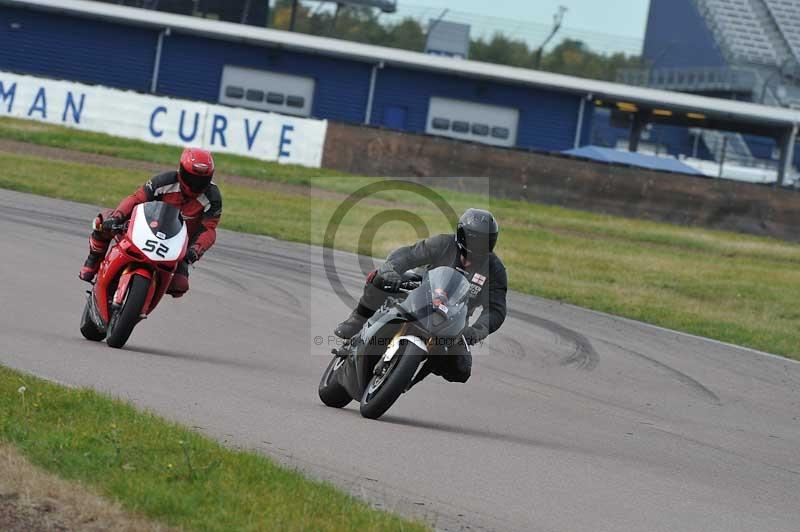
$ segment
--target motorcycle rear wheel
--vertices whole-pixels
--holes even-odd
[[[352,399],[346,390],[334,377],[335,372],[342,364],[346,362],[345,358],[338,356],[334,356],[322,376],[318,389],[319,396],[323,403],[327,406],[335,408],[342,408],[350,403]]]
[[[119,348],[123,347],[129,338],[136,324],[140,321],[140,317],[149,288],[150,280],[139,275],[132,275],[128,289],[128,293],[120,309],[114,313],[110,321],[108,329],[107,344],[113,348]]]
[[[80,323],[80,331],[87,340],[100,342],[105,338],[105,334],[99,330],[91,318],[91,313],[90,309],[91,303],[91,299],[94,295],[90,294],[86,302],[82,315]]]

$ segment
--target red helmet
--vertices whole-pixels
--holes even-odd
[[[213,177],[215,167],[212,155],[209,151],[196,148],[186,148],[181,155],[179,169],[179,179],[183,192],[189,195],[195,195],[203,193],[210,183]]]

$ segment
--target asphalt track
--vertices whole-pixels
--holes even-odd
[[[258,237],[220,231],[217,245],[191,274],[192,289],[183,300],[165,300],[152,316],[138,326],[124,351],[83,340],[77,328],[86,286],[75,278],[85,254],[88,222],[97,208],[0,190],[0,247],[3,251],[0,363],[65,383],[96,388],[190,425],[233,446],[253,449],[339,485],[381,507],[423,517],[439,530],[623,531],[800,531],[800,364],[528,296],[511,294],[509,320],[491,342],[476,352],[473,376],[466,386],[428,379],[400,400],[380,422],[361,419],[354,404],[341,411],[323,407],[315,394],[319,376],[328,361],[326,345],[315,346],[314,336],[325,336],[347,309],[331,291],[315,248]],[[338,254],[337,268],[350,291],[356,292],[360,276],[352,256]]]

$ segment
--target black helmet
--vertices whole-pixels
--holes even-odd
[[[497,241],[499,231],[499,227],[494,217],[489,211],[478,209],[470,208],[460,217],[457,228],[456,239],[458,245],[462,253],[466,256],[479,257],[487,255],[492,252]]]

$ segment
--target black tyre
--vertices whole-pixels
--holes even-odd
[[[376,420],[388,410],[406,389],[412,380],[417,369],[425,357],[425,352],[411,342],[405,342],[398,352],[394,355],[383,373],[372,377],[361,399],[360,412],[363,417]]]
[[[333,377],[338,368],[347,361],[344,357],[334,356],[324,372],[319,385],[318,392],[320,398],[325,405],[335,408],[341,408],[349,404],[353,400],[343,386]]]
[[[139,275],[133,275],[128,288],[128,293],[120,309],[113,314],[108,327],[107,343],[110,347],[117,348],[122,348],[127,341],[135,326],[140,320],[140,316],[149,288],[150,280]]]
[[[82,315],[80,325],[80,331],[85,338],[92,341],[101,341],[105,338],[105,334],[100,331],[92,320],[90,312],[91,298],[94,297],[91,293],[86,302]]]

